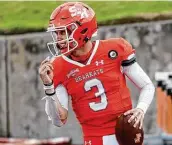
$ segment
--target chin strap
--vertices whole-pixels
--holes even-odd
[[[83,63],[85,64],[89,58],[92,52],[95,45],[94,41],[92,44],[92,48],[90,50],[87,54],[83,55],[77,57],[71,54],[70,56],[72,60]]]

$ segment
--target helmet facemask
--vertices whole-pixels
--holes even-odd
[[[50,25],[47,30],[47,32],[49,32],[51,34],[52,40],[51,42],[47,43],[48,48],[50,52],[53,56],[59,56],[63,54],[66,54],[70,52],[76,48],[77,48],[78,44],[78,43],[73,37],[74,32],[75,32],[78,27],[75,23],[70,23],[72,24],[69,24],[65,26],[55,27],[54,25]],[[62,33],[65,33],[65,38],[61,39],[61,37],[59,40],[58,36],[59,37],[58,35]]]

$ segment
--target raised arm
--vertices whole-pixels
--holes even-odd
[[[39,68],[39,72],[41,80],[42,80],[46,96],[42,99],[45,100],[46,100],[45,105],[45,109],[46,113],[48,116],[49,120],[51,120],[53,124],[59,127],[63,125],[66,121],[68,113],[68,94],[65,87],[64,86],[60,84],[55,88],[53,82],[53,76],[54,78],[53,69],[54,69],[49,59],[45,59],[41,64]]]

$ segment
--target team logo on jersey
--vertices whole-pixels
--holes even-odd
[[[67,76],[68,78],[73,77],[75,76],[78,71],[79,73],[79,69],[77,68],[73,69],[67,74]]]
[[[110,50],[108,54],[109,58],[114,59],[118,56],[118,53],[114,50]]]
[[[99,60],[101,61],[95,61],[96,66],[103,65],[104,64],[104,60]]]
[[[89,141],[85,141],[84,144],[85,145],[92,145],[92,143],[89,139]]]

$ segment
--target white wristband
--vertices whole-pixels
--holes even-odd
[[[54,84],[53,84],[49,86],[43,85],[44,90],[49,90],[54,89]]]

